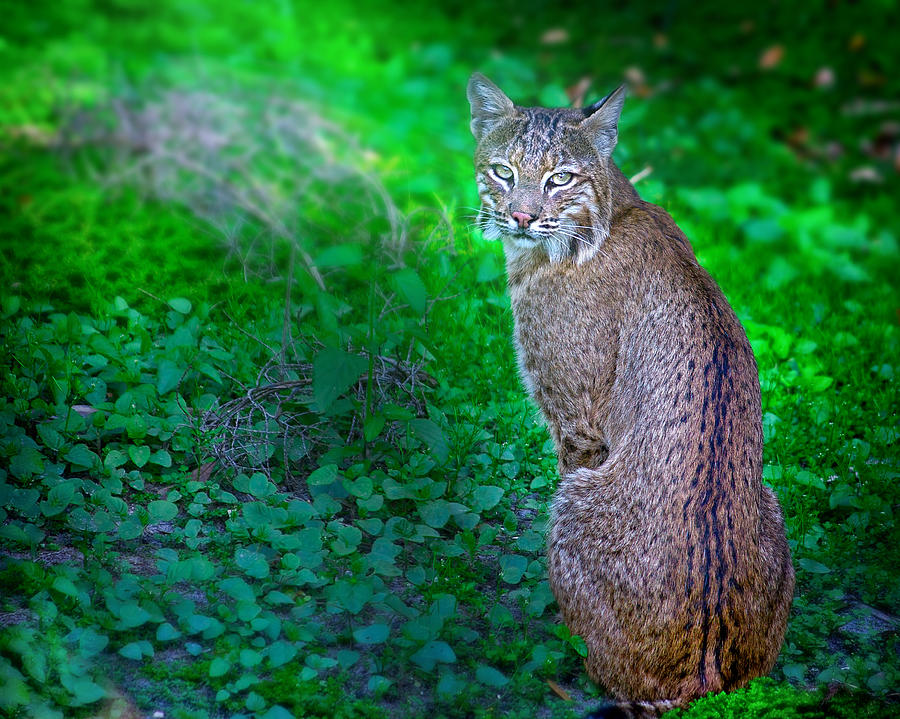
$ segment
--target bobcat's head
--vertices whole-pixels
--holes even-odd
[[[625,95],[623,85],[600,101],[586,108],[529,108],[516,106],[501,90],[483,75],[476,73],[469,80],[467,91],[472,113],[471,128],[477,142],[475,157],[476,176],[481,202],[478,223],[487,239],[504,238],[509,252],[528,251],[538,248],[546,252],[552,263],[571,258],[580,263],[590,259],[609,235],[612,199],[609,175],[610,156],[617,141],[617,125]]]

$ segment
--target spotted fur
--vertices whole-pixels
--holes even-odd
[[[479,222],[487,238],[503,239],[520,374],[544,414],[557,451],[560,480],[554,499],[548,545],[549,580],[565,623],[587,643],[586,670],[620,701],[595,716],[651,717],[709,692],[733,689],[770,671],[782,645],[795,580],[780,507],[772,491],[762,484],[761,404],[757,367],[745,333],[719,287],[698,264],[688,241],[665,210],[642,201],[611,159],[624,95],[622,87],[587,109],[518,108],[493,83],[477,73],[469,82],[476,174],[482,205]]]

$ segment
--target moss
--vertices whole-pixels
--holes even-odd
[[[297,718],[312,718],[316,717],[340,719],[386,719],[391,715],[386,709],[367,699],[349,699],[347,688],[347,676],[342,674],[315,681],[302,682],[298,680],[296,667],[287,666],[273,672],[271,680],[262,683],[254,688],[256,692],[271,702],[276,703],[288,709]]]
[[[768,677],[753,681],[747,688],[728,693],[711,694],[694,702],[686,709],[674,710],[665,714],[666,719],[750,719],[776,717],[783,719],[825,717],[843,719],[861,719],[891,716],[899,708],[878,702],[868,695],[841,693],[832,696],[823,690],[816,692],[807,692],[785,683],[777,683]]]

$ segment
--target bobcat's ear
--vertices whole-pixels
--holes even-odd
[[[581,128],[588,136],[599,154],[603,157],[610,157],[617,141],[617,127],[620,114],[625,100],[626,90],[624,85],[620,85],[618,88],[596,103],[584,109],[586,117],[581,124]]]
[[[476,72],[470,78],[467,88],[467,95],[471,108],[471,121],[470,128],[476,140],[480,141],[503,120],[514,113],[514,104],[496,85],[483,75]]]

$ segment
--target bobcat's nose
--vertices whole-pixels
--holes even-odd
[[[535,219],[532,215],[522,212],[512,212],[511,215],[514,220],[518,223],[519,228],[523,229],[528,227],[529,223]]]

